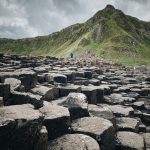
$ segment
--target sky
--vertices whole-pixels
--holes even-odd
[[[115,8],[120,9],[125,13],[129,15],[133,16],[145,21],[150,21],[150,0],[0,0],[0,38],[11,38],[15,39],[22,38],[39,36],[46,35],[60,30],[68,26],[76,23],[80,23],[84,22],[91,17],[98,11],[106,7],[107,4],[112,4]]]

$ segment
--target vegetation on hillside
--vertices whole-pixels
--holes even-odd
[[[88,50],[95,52],[98,55],[102,57],[126,64],[138,64],[145,63],[150,64],[150,22],[145,22],[133,17],[125,15],[122,11],[115,9],[113,6],[109,5],[106,8],[98,12],[90,19],[82,24],[76,24],[62,30],[62,31],[51,34],[51,35],[33,38],[15,40],[7,39],[0,39],[0,52],[7,54],[33,55],[46,55],[66,57],[72,52],[77,56],[81,54],[83,51]]]

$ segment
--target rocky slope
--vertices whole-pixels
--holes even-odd
[[[134,69],[96,57],[88,53],[81,59],[72,59],[68,60],[47,56],[32,57],[20,56],[0,56],[0,150],[149,150],[150,148],[150,68],[142,68]]]
[[[125,15],[122,11],[115,9],[113,6],[109,5],[106,8],[98,12],[91,18],[82,24],[76,24],[66,28],[58,32],[45,36],[33,38],[15,40],[9,39],[0,39],[0,52],[7,54],[12,54],[35,55],[40,55],[63,56],[68,56],[72,51],[77,55],[81,53],[82,51],[87,50],[91,50],[104,57],[114,59],[122,62],[127,61],[125,62],[131,61],[132,64],[133,58],[137,61],[148,61],[150,57],[150,22],[145,22],[133,17]]]

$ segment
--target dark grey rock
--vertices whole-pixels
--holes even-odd
[[[40,109],[40,110],[45,117],[44,118],[44,124],[46,127],[48,131],[48,136],[49,140],[51,140],[60,136],[64,134],[69,133],[70,120],[70,116],[69,111],[67,108],[60,106],[59,106],[55,104],[47,103],[46,105],[41,108]]]
[[[150,148],[150,133],[145,133],[141,135],[144,137],[144,138],[146,150],[149,150]]]
[[[36,150],[36,148],[38,136],[39,131],[42,126],[43,117],[41,113],[37,110],[34,110],[32,105],[28,104],[24,104],[26,105],[19,105],[4,107],[0,108],[0,149],[3,150],[7,150],[9,149],[14,150],[18,149],[25,150]]]
[[[114,130],[113,126],[111,122],[105,119],[98,117],[83,117],[85,118],[78,119],[74,121],[73,122],[71,125],[72,131],[75,133],[80,133],[88,135],[94,138],[99,143],[102,150],[115,150],[114,134]]]
[[[56,73],[48,73],[50,74],[46,74],[45,78],[46,76],[46,81],[50,83],[54,81],[58,83],[66,84],[67,82],[67,77],[64,75]]]
[[[27,103],[31,104],[37,109],[43,107],[43,101],[41,96],[32,94],[33,93],[24,93],[15,91],[11,93],[11,97],[7,103],[10,105],[16,105],[27,104]]]
[[[88,110],[90,114],[90,116],[99,117],[106,119],[110,121],[111,121],[115,128],[116,126],[116,119],[111,110],[106,107],[99,105],[95,105],[89,104],[88,106]]]
[[[4,101],[8,99],[10,95],[10,85],[9,84],[1,83],[0,84],[0,97],[3,97]]]
[[[37,94],[43,97],[42,98],[42,99],[48,101],[54,100],[55,99],[59,97],[59,89],[55,87],[50,88],[50,87],[45,86],[37,85],[35,88],[31,89],[31,91],[33,94]]]
[[[67,107],[69,109],[70,115],[71,120],[75,120],[75,119],[89,116],[88,108],[87,97],[82,93],[71,93],[66,97],[65,97],[61,100],[57,100],[52,102],[62,106]]]
[[[122,131],[129,131],[138,132],[139,130],[139,125],[140,125],[139,121],[133,118],[125,117],[119,117],[121,118],[116,118],[116,122],[117,130]]]
[[[61,97],[68,96],[69,93],[74,92],[78,93],[81,92],[81,87],[77,85],[69,84],[66,86],[61,86],[59,87],[60,93],[60,95]]]
[[[113,113],[116,117],[130,117],[134,116],[134,109],[131,107],[124,106],[120,105],[107,105],[107,106]]]

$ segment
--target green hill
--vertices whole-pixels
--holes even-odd
[[[76,55],[80,55],[83,51],[88,50],[94,51],[97,55],[117,61],[123,63],[127,64],[142,63],[150,63],[150,22],[145,22],[133,17],[125,15],[123,12],[117,9],[110,5],[107,5],[106,8],[98,12],[91,18],[82,24],[76,24],[71,26],[64,29],[59,32],[54,33],[47,36],[15,40],[9,39],[0,39],[0,52],[7,54],[35,55],[48,55],[66,57],[72,52],[76,54]]]

